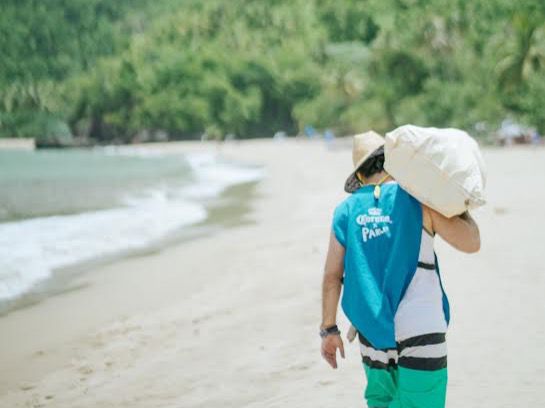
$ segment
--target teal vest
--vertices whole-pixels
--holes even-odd
[[[400,302],[417,269],[422,230],[422,208],[419,202],[396,183],[387,183],[382,185],[380,197],[375,199],[373,185],[362,187],[344,200],[335,210],[333,221],[333,231],[338,241],[345,248],[344,269],[344,287],[341,304],[346,315],[351,322],[371,343],[376,348],[396,348],[394,317]],[[448,302],[444,294],[443,306],[447,323],[449,318]]]

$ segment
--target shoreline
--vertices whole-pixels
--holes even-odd
[[[320,286],[332,212],[345,195],[342,189],[344,179],[351,169],[350,149],[328,149],[321,141],[272,141],[260,140],[222,146],[222,153],[233,159],[262,164],[267,176],[257,185],[250,212],[254,221],[170,247],[156,254],[124,260],[98,268],[79,281],[83,289],[47,299],[39,306],[20,310],[1,318],[0,375],[0,405],[12,407],[42,406],[59,408],[108,407],[271,407],[360,406],[363,375],[356,345],[345,343],[346,355],[338,370],[330,370],[319,356]],[[489,170],[488,205],[474,214],[480,225],[483,244],[480,254],[465,256],[438,240],[436,247],[453,314],[449,335],[449,383],[448,406],[510,407],[515,405],[540,406],[545,379],[540,373],[545,360],[538,351],[545,339],[542,315],[545,283],[539,249],[545,238],[545,216],[542,211],[545,190],[537,188],[545,171],[545,149],[487,149],[483,151]],[[344,333],[348,326],[341,314],[339,324]],[[519,333],[516,341],[507,333]]]
[[[238,225],[220,226],[220,230],[210,234],[205,231],[195,239],[183,240],[151,253],[137,253],[130,257],[115,259],[99,265],[82,265],[83,273],[78,273],[70,278],[71,285],[53,296],[45,298],[0,316],[0,331],[7,334],[0,341],[0,401],[3,394],[35,381],[48,372],[61,368],[68,360],[68,354],[59,350],[59,346],[65,346],[75,342],[88,331],[120,319],[126,319],[133,314],[145,312],[148,308],[157,309],[174,301],[175,297],[171,287],[166,284],[167,279],[177,281],[176,272],[171,270],[168,277],[162,276],[166,280],[160,286],[170,294],[160,292],[147,296],[145,292],[146,286],[141,286],[150,278],[144,265],[154,265],[166,258],[175,262],[173,253],[182,252],[195,245],[200,246],[200,242],[214,241],[214,236],[225,235],[227,231],[250,225],[246,220]],[[174,154],[179,153],[210,152],[225,153],[227,159],[254,165],[262,164],[251,157],[238,154],[239,142],[218,145],[214,142],[188,142],[146,144],[140,146],[146,150],[153,149]],[[45,316],[52,316],[54,320],[54,331],[40,337],[35,324],[43,321]],[[205,227],[209,222],[219,226],[224,223],[230,224],[233,219],[223,219],[222,214],[213,209],[200,227]],[[126,283],[132,281],[137,285],[142,302],[133,294],[125,296]],[[76,318],[72,318],[72,312],[79,304],[101,306],[97,308],[82,307],[84,313]],[[253,219],[254,208],[260,197],[254,197],[248,206],[243,206]],[[104,306],[97,303],[106,287],[110,286],[107,302]],[[254,185],[252,195],[259,195],[261,180],[256,183],[241,183],[249,186]],[[269,140],[255,139],[248,142],[247,145],[269,144]],[[123,299],[114,299],[116,291],[123,294]],[[244,185],[233,185],[229,190],[240,188],[245,189]],[[69,327],[63,326],[63,321],[70,321],[74,323]],[[138,270],[136,278],[130,271]],[[239,219],[243,220],[246,214],[241,214]],[[198,231],[199,223],[193,226]],[[230,194],[226,190],[221,196]],[[221,200],[216,204],[221,206]]]
[[[82,335],[85,329],[96,327],[111,320],[105,311],[98,314],[91,310],[86,317],[88,324],[78,323],[65,332],[35,342],[33,338],[17,341],[23,336],[24,330],[32,330],[33,323],[41,321],[42,317],[58,311],[60,316],[69,317],[64,311],[59,311],[61,304],[67,303],[75,305],[92,294],[94,285],[111,278],[107,275],[111,273],[117,289],[123,292],[123,282],[114,277],[119,265],[137,263],[142,259],[160,257],[163,253],[196,240],[209,238],[225,230],[253,223],[251,210],[256,188],[260,180],[231,184],[215,198],[205,203],[207,216],[204,220],[185,227],[177,233],[164,237],[150,246],[139,250],[129,250],[102,258],[79,262],[75,264],[54,270],[52,276],[41,282],[30,292],[0,307],[0,332],[7,334],[0,341],[0,396],[10,388],[17,388],[17,381],[32,381],[48,371],[60,367],[59,363],[65,356],[48,359],[46,350],[51,345],[70,340]],[[222,154],[215,142],[183,142],[146,144],[132,146],[137,149],[163,151],[170,154],[211,152]],[[32,366],[27,369],[19,367],[20,360],[26,360]],[[138,307],[132,298],[127,308]],[[40,356],[42,361],[33,366],[35,356]],[[22,375],[9,378],[13,372],[18,372]],[[118,305],[119,310],[126,310],[123,305]],[[248,161],[241,164],[256,165]],[[21,331],[19,325],[25,326]],[[152,301],[159,302],[160,298]]]
[[[222,229],[235,227],[250,222],[240,210],[249,207],[243,202],[242,197],[252,197],[255,186],[260,180],[230,185],[220,195],[211,202],[206,204],[207,216],[204,220],[184,227],[176,233],[168,235],[144,248],[123,251],[109,255],[79,262],[53,270],[51,276],[33,286],[31,290],[13,299],[0,301],[0,319],[5,316],[20,309],[37,306],[42,302],[53,296],[57,296],[78,289],[72,286],[72,282],[77,281],[83,274],[90,273],[94,270],[128,259],[157,255],[169,247],[179,245],[187,241],[216,233]]]
[[[36,149],[35,143],[35,139],[23,138],[0,138],[0,151],[5,150],[26,150],[31,151]]]

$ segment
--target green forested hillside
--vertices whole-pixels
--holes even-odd
[[[234,132],[238,137],[267,136],[281,129],[293,135],[308,124],[318,128],[331,128],[341,135],[371,128],[385,130],[407,121],[422,125],[455,126],[473,130],[478,123],[481,129],[493,129],[507,116],[545,130],[545,3],[540,0],[424,0],[114,0],[2,0],[0,18],[0,136],[69,140],[74,136],[94,142],[126,142],[139,138],[194,138],[205,132],[215,137]]]

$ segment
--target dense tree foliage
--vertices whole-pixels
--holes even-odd
[[[3,0],[0,15],[0,136],[48,138],[52,140],[69,140],[72,135],[95,142],[100,142],[199,137],[204,131],[213,137],[233,133],[240,137],[266,136],[280,130],[295,134],[307,124],[345,134],[372,128],[383,131],[405,122],[441,126],[455,126],[472,130],[479,122],[481,129],[492,129],[507,116],[545,130],[545,17],[545,3],[539,0],[472,0],[273,0],[269,1],[249,0],[48,0]]]

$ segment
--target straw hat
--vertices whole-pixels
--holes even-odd
[[[346,180],[344,188],[347,193],[352,193],[360,188],[361,184],[355,173],[366,160],[371,157],[374,152],[385,144],[385,139],[379,134],[373,131],[369,131],[364,133],[353,136],[353,150],[352,154],[353,156],[354,170]]]

